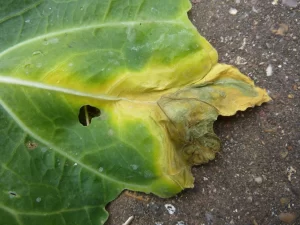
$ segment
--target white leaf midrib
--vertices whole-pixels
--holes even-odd
[[[60,87],[48,84],[44,84],[39,82],[31,81],[26,80],[7,76],[1,76],[0,74],[0,83],[14,85],[18,85],[32,88],[50,91],[57,92],[63,94],[71,95],[80,97],[84,97],[105,101],[110,101],[114,102],[119,101],[127,101],[135,103],[152,104],[156,104],[156,101],[145,101],[133,100],[126,98],[102,94],[95,94],[84,92],[79,91],[62,87]]]

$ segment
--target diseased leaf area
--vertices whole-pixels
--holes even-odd
[[[250,79],[231,66],[218,64],[216,51],[197,31],[186,15],[191,6],[189,0],[51,0],[29,1],[17,0],[0,0],[0,191],[0,215],[1,225],[47,225],[60,224],[95,225],[104,224],[108,216],[104,206],[114,199],[125,189],[155,194],[162,197],[170,197],[184,189],[192,187],[194,179],[191,173],[191,166],[201,164],[213,159],[220,148],[220,142],[213,130],[213,123],[219,115],[227,116],[270,100],[266,92],[255,86]]]

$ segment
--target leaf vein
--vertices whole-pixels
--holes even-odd
[[[27,7],[26,7],[18,12],[15,13],[7,16],[1,19],[0,20],[0,24],[10,19],[21,15],[34,8],[35,8],[43,2],[45,0],[41,0],[41,1],[36,2],[31,5],[30,5]]]
[[[145,2],[145,0],[142,0],[142,1],[138,7],[135,14],[134,19],[135,17],[135,20],[138,15],[141,9]]]
[[[109,12],[111,8],[112,0],[109,0],[108,5],[103,17],[102,21],[104,22],[106,19]]]
[[[156,101],[145,101],[133,100],[125,98],[112,96],[104,94],[92,94],[75,90],[62,87],[55,86],[41,83],[32,81],[28,81],[16,78],[14,78],[7,76],[1,76],[0,74],[0,84],[3,83],[14,85],[19,85],[34,88],[57,92],[69,95],[73,95],[82,97],[86,97],[99,100],[106,101],[110,101],[114,102],[124,100],[122,101],[127,101],[135,103],[152,104],[156,104]]]
[[[90,172],[94,174],[98,177],[102,179],[104,179],[108,182],[111,182],[121,184],[125,184],[129,188],[133,188],[133,189],[138,187],[141,189],[143,189],[147,187],[144,185],[140,185],[129,183],[123,181],[117,180],[104,174],[100,174],[98,171],[93,168],[90,167],[79,161],[75,158],[69,155],[62,151],[56,146],[45,140],[32,131],[27,125],[23,123],[19,117],[11,110],[9,106],[7,106],[0,98],[0,104],[7,112],[16,122],[23,130],[29,134],[34,138],[45,145],[49,146],[51,148],[57,153],[62,156],[76,163]]]
[[[23,180],[21,181],[28,185],[30,185],[25,179],[13,170],[6,165],[7,164],[1,163],[1,167],[6,170],[9,171],[18,177],[19,177],[20,180]]]
[[[74,32],[100,28],[109,27],[123,27],[139,25],[140,23],[157,24],[178,24],[185,25],[181,22],[176,20],[168,20],[150,21],[144,20],[146,21],[140,20],[142,21],[136,21],[116,22],[102,23],[98,24],[94,24],[87,26],[78,27],[60,30],[58,31],[52,32],[35,37],[34,38],[28,39],[13,46],[7,49],[0,53],[0,57],[1,57],[10,52],[18,48],[36,41],[56,36],[63,35],[67,33],[72,33]],[[48,30],[48,28],[45,29]]]

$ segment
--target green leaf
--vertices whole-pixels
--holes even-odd
[[[212,126],[218,115],[232,115],[238,110],[243,110],[270,100],[265,91],[254,86],[253,82],[233,67],[217,63],[217,54],[214,48],[199,34],[186,15],[191,6],[189,0],[75,0],[7,1],[1,0],[0,17],[0,211],[1,223],[10,225],[103,224],[108,216],[104,206],[114,199],[125,189],[153,193],[162,197],[171,197],[185,188],[193,187],[192,166],[212,160],[221,147]]]

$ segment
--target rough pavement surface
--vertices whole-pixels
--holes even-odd
[[[239,112],[236,116],[228,118],[220,118],[215,124],[215,129],[222,141],[222,149],[216,160],[208,164],[193,168],[193,173],[196,179],[194,189],[190,189],[170,199],[161,199],[152,195],[124,193],[115,201],[109,205],[110,218],[106,225],[121,225],[131,216],[135,217],[131,224],[136,225],[232,225],[270,225],[289,224],[300,225],[300,48],[300,3],[294,0],[193,0],[193,8],[189,15],[191,19],[202,35],[208,39],[218,50],[221,62],[232,64],[236,66],[244,73],[254,79],[257,85],[267,89],[273,101],[260,107],[249,109],[245,112]],[[172,215],[165,207],[166,203],[174,206],[176,211]]]

